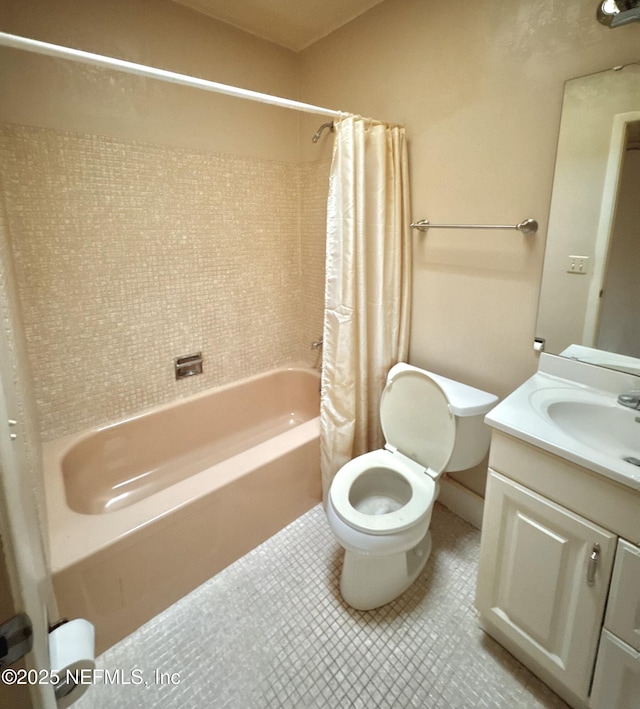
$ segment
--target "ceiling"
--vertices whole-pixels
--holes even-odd
[[[383,0],[174,0],[174,1],[257,36],[298,52],[381,2]]]

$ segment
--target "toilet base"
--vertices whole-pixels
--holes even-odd
[[[428,530],[422,540],[410,550],[385,556],[372,556],[346,550],[344,559],[340,585],[341,595],[348,605],[358,610],[371,610],[391,602],[411,586],[423,569],[431,553],[431,536]]]

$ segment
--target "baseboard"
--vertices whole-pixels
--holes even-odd
[[[480,495],[465,487],[455,480],[447,476],[444,476],[440,481],[440,489],[438,500],[456,514],[467,521],[479,530],[482,526],[482,522],[484,506],[484,500]]]

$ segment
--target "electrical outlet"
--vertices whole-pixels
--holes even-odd
[[[583,275],[588,272],[588,268],[589,256],[569,255],[568,258],[567,272],[573,274],[578,274]]]

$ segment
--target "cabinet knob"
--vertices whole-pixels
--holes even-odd
[[[601,551],[599,543],[593,543],[592,549],[589,560],[587,571],[587,586],[595,586],[595,577],[600,556]]]

